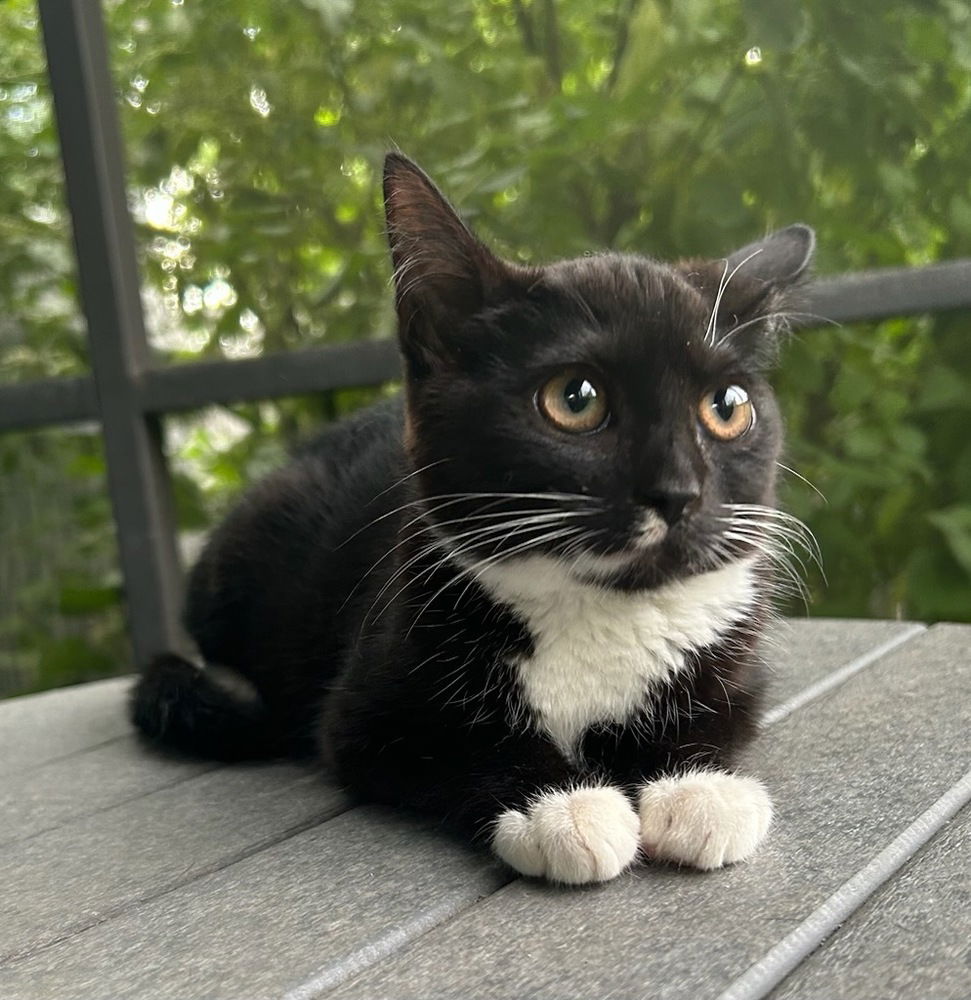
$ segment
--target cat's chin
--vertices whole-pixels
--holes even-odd
[[[702,544],[685,545],[683,539],[673,540],[665,525],[665,532],[652,544],[646,543],[642,537],[633,540],[620,550],[608,553],[587,552],[564,560],[556,560],[564,574],[581,583],[627,591],[652,589],[678,579],[683,579],[719,570],[730,564],[751,556],[751,553],[729,553],[721,546],[710,548]]]
[[[618,574],[631,569],[645,558],[646,548],[639,545],[633,545],[625,549],[610,554],[584,553],[562,562],[564,567],[575,579],[584,582],[599,583],[609,581]]]

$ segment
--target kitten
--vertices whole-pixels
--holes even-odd
[[[813,231],[792,225],[719,261],[668,264],[636,256],[605,254],[528,268],[499,260],[469,231],[425,173],[399,153],[386,158],[384,186],[405,381],[404,394],[330,428],[283,469],[250,491],[214,534],[189,579],[186,622],[204,660],[250,682],[249,696],[174,654],[158,658],[139,681],[133,700],[134,722],[155,741],[223,759],[317,752],[356,797],[422,811],[482,842],[520,873],[573,884],[611,879],[639,854],[705,869],[744,859],[765,836],[773,809],[760,782],[724,770],[756,728],[763,682],[757,648],[775,586],[774,556],[795,529],[772,505],[782,422],[764,373],[774,358],[786,301],[811,262]]]

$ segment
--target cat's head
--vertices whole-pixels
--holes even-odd
[[[406,386],[406,444],[427,512],[444,546],[467,566],[535,554],[555,557],[571,573],[634,588],[713,568],[764,547],[779,519],[771,514],[782,431],[779,410],[764,373],[774,359],[788,299],[809,265],[815,244],[812,230],[792,225],[719,260],[665,263],[634,255],[600,254],[526,268],[500,260],[471,233],[427,176],[407,158],[393,153],[386,160],[384,186]]]

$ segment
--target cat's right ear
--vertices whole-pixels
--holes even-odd
[[[384,168],[384,194],[387,230],[391,253],[401,345],[413,375],[445,366],[457,347],[451,336],[462,321],[483,307],[489,297],[509,281],[512,272],[474,236],[429,177],[413,161],[395,151],[386,157]]]

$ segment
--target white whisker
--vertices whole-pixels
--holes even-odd
[[[440,587],[423,606],[415,617],[406,635],[410,635],[418,620],[437,598],[462,577],[468,574],[478,576],[482,570],[499,561],[511,558],[518,554],[545,543],[568,537],[574,533],[577,529],[573,527],[566,527],[541,535],[536,538],[530,539],[509,549],[481,559],[467,567],[463,566]]]
[[[506,537],[527,532],[538,525],[533,517],[520,521],[508,520],[497,525],[477,526],[469,531],[434,539],[422,547],[400,566],[379,590],[366,614],[362,618],[362,630],[368,622],[371,613],[385,592],[415,564],[432,553],[464,539],[472,539],[448,550],[443,558],[417,575],[415,579],[431,574],[442,564],[467,551],[473,551],[477,545],[499,541],[498,536],[509,529]],[[385,605],[375,617],[375,622],[394,601],[414,580],[410,579]],[[404,541],[409,541],[426,530],[433,530],[435,526],[431,525],[426,529],[421,529]],[[539,524],[554,523],[560,519],[558,515],[539,522]]]
[[[439,510],[446,506],[460,503],[465,500],[488,499],[500,500],[505,499],[531,499],[546,500],[550,502],[561,501],[581,501],[597,503],[597,499],[585,494],[552,492],[542,493],[485,492],[462,492],[414,498],[375,518],[356,531],[338,545],[336,549],[341,548],[368,528],[408,508],[438,501],[448,501],[432,509]]]
[[[803,577],[807,567],[799,552],[805,552],[818,567],[824,583],[826,579],[818,541],[805,523],[788,512],[757,504],[722,504],[729,516],[719,518],[725,525],[721,538],[754,549],[766,557],[783,576],[775,581],[774,588],[776,593],[801,598],[808,610],[809,593]]]
[[[735,274],[749,261],[763,251],[761,247],[745,258],[729,273],[728,270],[730,261],[726,258],[723,274],[717,291],[707,329],[705,333],[705,342],[710,346],[714,346],[714,340],[718,314],[723,295]]]
[[[783,470],[793,475],[807,485],[826,503],[828,503],[826,496],[807,478],[795,470],[780,462],[776,461],[776,465]]]

